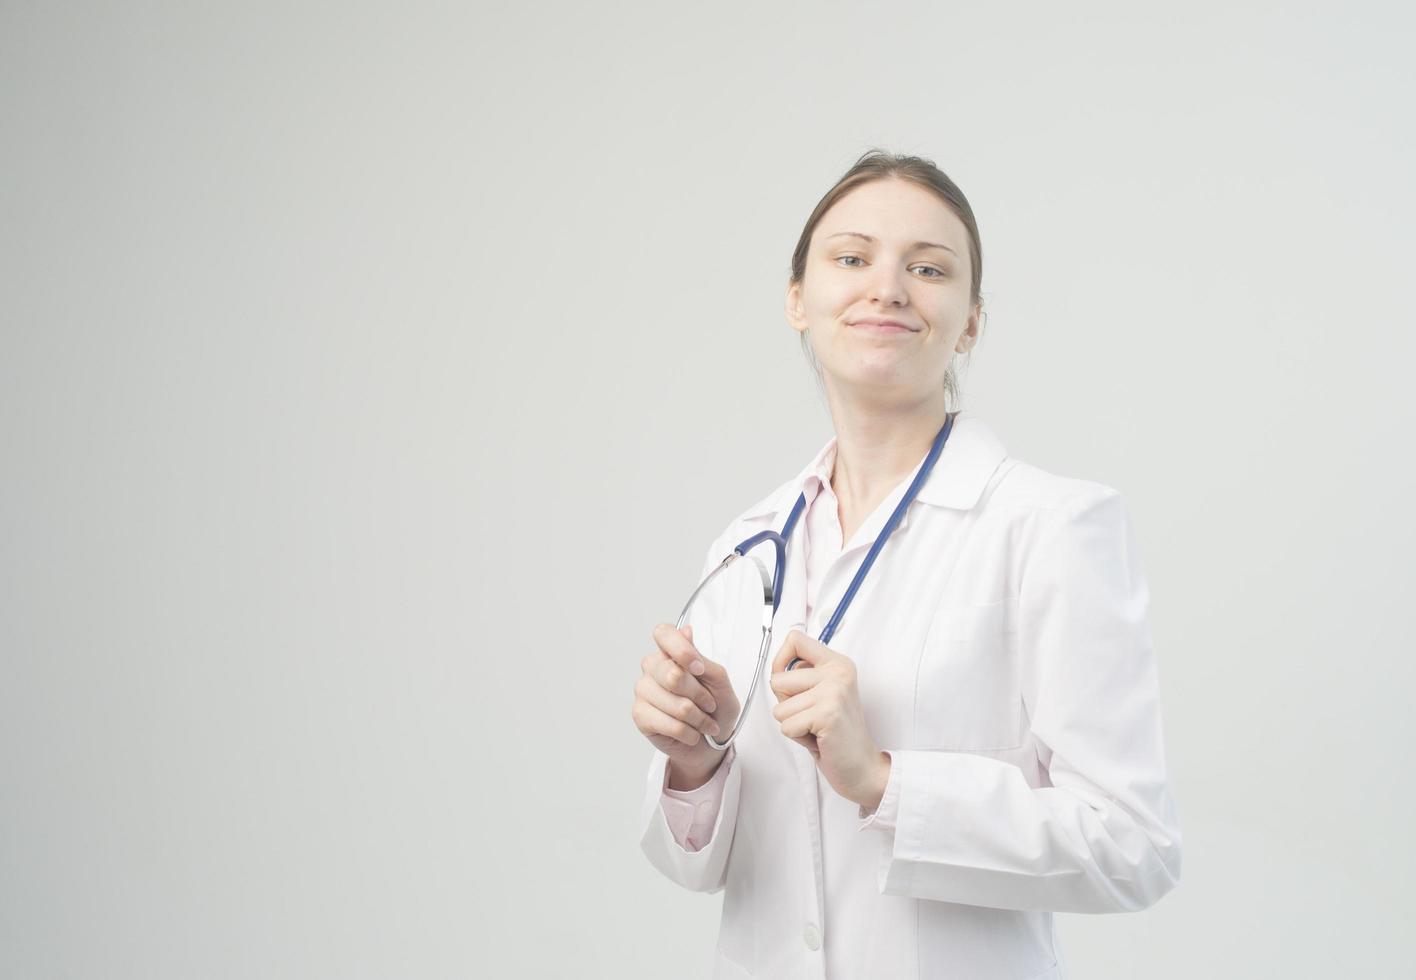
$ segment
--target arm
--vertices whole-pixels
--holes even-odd
[[[1181,834],[1164,764],[1156,666],[1147,620],[1148,592],[1122,498],[1104,486],[1048,517],[1037,545],[1022,573],[1018,627],[1024,667],[1024,702],[1051,785],[1033,788],[1016,766],[999,759],[957,751],[894,751],[883,810],[893,787],[899,808],[893,831],[886,821],[861,823],[894,835],[877,880],[882,893],[999,908],[1087,912],[1135,911],[1151,905],[1178,883],[1181,864]]]
[[[737,816],[741,769],[735,765],[736,743],[723,752],[723,758],[706,785],[694,790],[680,791],[668,789],[669,757],[656,749],[650,761],[641,814],[641,849],[660,873],[688,890],[712,893],[722,890]],[[704,636],[710,627],[702,611],[707,609],[712,597],[705,593],[690,615],[695,634]],[[700,577],[700,581],[727,552],[721,538],[710,546]],[[703,811],[700,806],[712,796],[718,803]],[[685,805],[693,810],[686,814]]]

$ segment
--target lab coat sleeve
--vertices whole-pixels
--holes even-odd
[[[641,849],[656,868],[671,880],[691,891],[715,893],[724,889],[727,863],[738,813],[739,790],[742,778],[740,765],[736,765],[736,742],[727,749],[716,776],[727,766],[726,780],[722,783],[721,800],[710,836],[697,850],[689,850],[677,839],[667,820],[662,804],[667,783],[668,756],[655,748],[650,761],[641,811]],[[722,559],[725,551],[721,537],[710,546],[701,575],[700,580]],[[696,636],[700,634],[700,617],[694,614],[690,620]]]
[[[698,850],[710,836],[722,803],[722,789],[730,772],[736,745],[729,747],[723,760],[707,783],[697,789],[680,791],[665,787],[659,803],[676,841],[692,852]]]
[[[883,853],[878,880],[880,893],[998,908],[1093,913],[1140,910],[1153,904],[1179,882],[1182,842],[1163,757],[1157,670],[1147,618],[1148,591],[1123,500],[1115,490],[1095,484],[1080,498],[1047,515],[1021,571],[1017,626],[1023,669],[1023,698],[1049,786],[1031,787],[1018,767],[1001,758],[955,751],[913,750],[891,752],[900,769],[897,826]]]
[[[738,811],[738,797],[741,780],[740,767],[734,765],[736,744],[728,748],[722,766],[729,767],[722,791],[722,802],[709,837],[699,850],[688,850],[676,839],[660,804],[665,784],[668,756],[656,749],[650,765],[642,818],[644,829],[641,840],[641,848],[654,866],[669,879],[691,891],[714,893],[722,890]]]

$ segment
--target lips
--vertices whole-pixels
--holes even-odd
[[[887,333],[894,333],[917,332],[916,329],[898,321],[882,318],[866,318],[849,323],[852,327],[866,329],[872,332]]]

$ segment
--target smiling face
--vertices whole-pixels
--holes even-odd
[[[955,352],[967,352],[977,340],[980,307],[972,301],[969,239],[966,226],[935,193],[911,181],[888,177],[861,185],[842,196],[820,219],[810,241],[802,281],[789,284],[786,300],[786,318],[795,331],[806,333],[829,390],[857,389],[877,395],[888,392],[892,400],[918,401],[943,392],[943,379]]]

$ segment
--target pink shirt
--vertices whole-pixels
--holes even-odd
[[[830,484],[837,444],[834,438],[818,457],[802,489],[808,503],[789,547],[804,547],[806,551],[806,616],[810,617],[823,577],[833,561],[844,550],[843,532],[839,518],[839,504]],[[724,759],[707,783],[693,790],[680,791],[667,788],[668,766],[660,806],[675,840],[688,851],[698,851],[709,841],[721,804],[722,790],[736,754],[736,744],[726,750]],[[873,813],[860,807],[861,829],[872,827],[885,831],[894,831],[899,795],[899,779],[892,755],[891,774],[879,806]],[[774,696],[765,684],[757,696]],[[804,628],[803,624],[795,624],[790,628]]]

